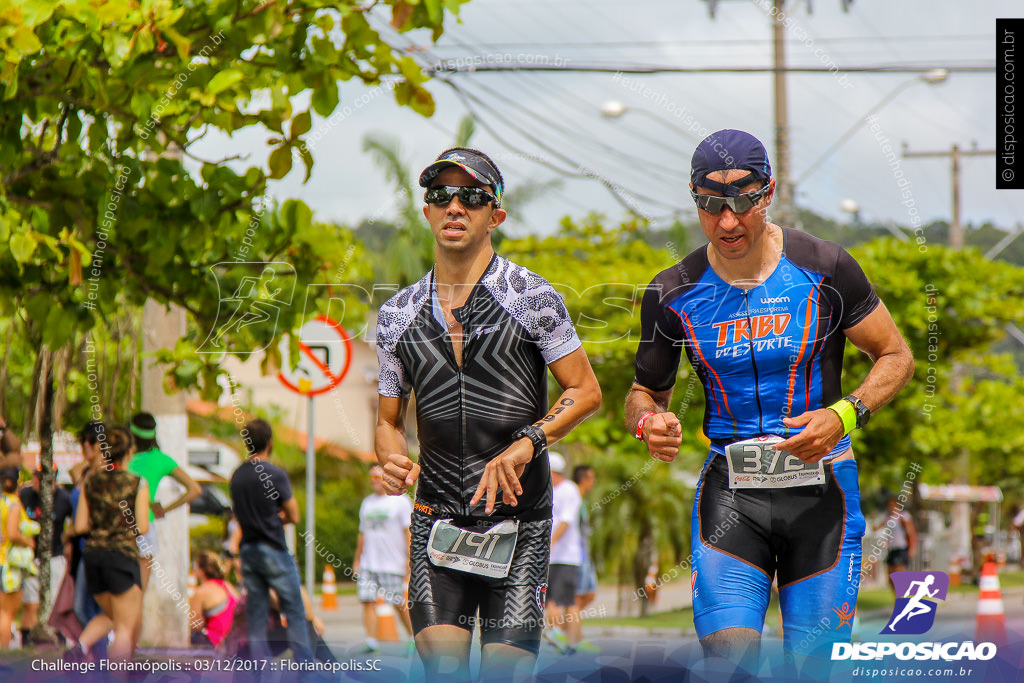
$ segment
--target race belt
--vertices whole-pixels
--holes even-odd
[[[774,489],[821,484],[825,483],[824,465],[822,461],[808,463],[785,451],[772,449],[771,446],[784,440],[781,436],[769,435],[731,443],[724,447],[729,471],[729,488],[761,488]]]
[[[497,524],[480,533],[461,528],[452,524],[450,519],[437,519],[432,526],[427,546],[428,557],[433,565],[490,578],[504,578],[508,575],[518,535],[519,520],[508,519]]]

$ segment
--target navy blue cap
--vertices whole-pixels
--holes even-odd
[[[724,129],[711,134],[699,143],[691,159],[691,181],[694,187],[704,187],[721,193],[725,196],[738,196],[742,187],[754,182],[768,182],[773,175],[765,147],[758,139],[746,132],[730,129]],[[733,183],[725,184],[706,178],[709,173],[731,169],[748,170],[751,174]]]
[[[501,175],[493,163],[474,150],[467,148],[457,147],[445,151],[430,165],[422,172],[419,178],[419,186],[425,188],[430,187],[436,177],[445,169],[454,166],[462,169],[476,180],[491,187],[495,195],[496,207],[500,206],[501,199],[503,194],[503,187]]]

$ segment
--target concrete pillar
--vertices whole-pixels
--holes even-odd
[[[188,506],[184,506],[155,522],[159,545],[144,602],[141,644],[162,647],[185,648],[189,642],[188,609],[188,576],[190,561]],[[166,368],[155,364],[149,354],[159,349],[172,347],[186,332],[185,311],[178,306],[166,307],[150,299],[145,303],[143,314],[142,409],[153,414],[157,423],[157,440],[162,450],[180,465],[187,465],[188,422],[183,391],[167,394],[164,387],[164,376]],[[169,504],[176,496],[177,482],[165,479],[158,491],[158,500]]]

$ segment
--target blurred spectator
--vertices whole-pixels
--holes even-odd
[[[552,627],[545,636],[562,651],[571,652],[582,640],[579,610],[576,604],[576,591],[578,575],[581,562],[580,511],[582,503],[579,490],[573,481],[565,477],[565,460],[559,453],[549,451],[550,468],[553,487],[552,492],[552,533],[547,601],[549,621]]]
[[[21,442],[12,429],[8,428],[4,420],[0,417],[0,469],[13,468],[17,469],[21,467],[22,462],[21,447]]]
[[[194,565],[198,584],[190,601],[190,621],[192,633],[191,641],[193,645],[218,647],[231,630],[236,607],[240,599],[237,590],[225,580],[224,568],[216,554],[205,549],[197,555]]]
[[[18,468],[2,468],[0,472],[0,528],[3,532],[3,540],[0,544],[0,650],[5,650],[9,648],[12,635],[12,624],[21,605],[23,581],[26,573],[31,571],[31,550],[28,553],[28,567],[22,562],[17,561],[18,549],[30,549],[34,548],[34,541],[29,534],[24,522],[29,522],[17,494],[19,472]]]
[[[378,464],[370,468],[370,480],[373,493],[362,501],[359,513],[359,530],[353,568],[357,575],[358,598],[363,607],[363,621],[367,636],[364,653],[378,649],[376,603],[380,598],[395,607],[407,632],[412,636],[413,632],[406,602],[406,587],[409,576],[409,550],[411,538],[410,526],[413,507],[412,501],[405,495],[387,496],[382,480],[383,470]]]
[[[582,619],[583,610],[596,599],[597,587],[596,569],[591,557],[591,537],[592,529],[587,505],[584,500],[580,507],[580,520],[579,524],[581,545],[581,562],[577,579],[576,596],[576,605]],[[582,463],[573,469],[572,478],[580,493],[581,499],[585,499],[596,483],[596,473],[593,467]],[[597,652],[600,648],[582,639],[575,649],[580,651]]]
[[[290,482],[284,470],[268,462],[273,446],[272,429],[265,420],[256,419],[246,425],[242,433],[248,456],[232,475],[230,485],[233,507],[243,534],[239,552],[246,595],[247,625],[250,649],[255,658],[268,659],[267,628],[270,606],[269,589],[273,589],[278,594],[283,612],[287,619],[288,640],[292,643],[295,660],[306,662],[312,659],[297,565],[285,542],[284,524],[296,524],[300,520],[298,505],[292,494]]]
[[[1023,567],[1024,565],[1024,508],[1016,504],[1011,512],[1012,517],[1011,528],[1017,531],[1019,538],[1020,548],[1021,554],[1020,561]]]
[[[103,610],[87,624],[78,642],[69,653],[70,659],[88,660],[91,646],[104,638],[113,630],[113,640],[109,649],[109,657],[114,660],[131,659],[136,645],[135,632],[142,615],[142,593],[137,536],[146,533],[149,527],[149,491],[144,479],[125,470],[132,448],[131,437],[125,429],[111,428],[105,434],[102,462],[96,462],[85,477],[82,493],[77,507],[74,528],[78,535],[88,534],[84,555],[86,583],[89,591]]]
[[[875,527],[876,532],[885,527],[889,527],[893,533],[889,536],[888,551],[886,558],[886,564],[890,587],[893,586],[891,576],[895,571],[905,571],[916,554],[917,536],[912,518],[904,509],[895,496],[889,496],[888,501],[888,513],[885,519]]]
[[[49,586],[51,601],[62,582],[67,568],[66,541],[68,537],[65,531],[65,524],[72,519],[73,512],[69,495],[65,490],[57,485],[55,476],[53,486],[52,516],[53,522],[53,533],[51,547]],[[20,626],[23,646],[30,642],[29,634],[41,618],[44,622],[49,615],[39,615],[40,593],[40,576],[36,574],[24,577],[22,614]],[[18,496],[29,518],[40,523],[42,503],[40,491],[42,470],[35,470],[31,483],[20,488]],[[41,553],[41,546],[36,544],[35,557],[38,564]]]
[[[71,536],[72,552],[69,569],[75,578],[75,589],[74,612],[79,621],[83,625],[87,624],[96,616],[103,613],[99,605],[89,593],[85,577],[85,563],[82,558],[85,551],[86,538],[74,534],[74,518],[81,495],[85,477],[102,459],[102,449],[105,445],[107,436],[105,424],[94,421],[86,424],[78,434],[78,439],[83,457],[82,461],[72,466],[69,473],[74,484],[69,496],[73,511]],[[102,651],[105,646],[105,641],[100,641],[97,649]]]
[[[142,589],[144,594],[147,589],[155,555],[159,548],[159,540],[156,527],[153,523],[156,519],[162,519],[165,514],[189,503],[201,494],[202,489],[175,460],[161,451],[156,440],[156,420],[150,413],[142,412],[133,416],[129,428],[133,438],[135,453],[128,464],[128,471],[141,477],[147,482],[150,496],[149,531],[138,539],[140,549]],[[178,498],[165,508],[155,499],[161,481],[169,475],[186,489]]]
[[[225,537],[222,543],[222,553],[225,563],[225,573],[227,578],[231,579],[235,583],[241,583],[241,563],[239,558],[239,554],[242,535],[240,526],[236,517],[232,511],[231,516],[226,525],[225,532]]]

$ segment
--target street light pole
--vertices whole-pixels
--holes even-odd
[[[948,71],[944,69],[934,69],[912,79],[903,82],[878,101],[866,114],[861,117],[834,143],[819,156],[797,179],[795,183],[798,187],[861,128],[865,121],[878,112],[903,91],[919,82],[923,82],[932,85],[944,82],[948,77]]]
[[[777,212],[776,220],[779,224],[790,226],[794,224],[794,188],[790,180],[790,159],[785,37],[784,22],[775,20],[773,24],[774,100],[775,128],[775,168],[777,200],[776,208]],[[784,10],[785,0],[774,0],[775,16],[785,16]]]
[[[633,113],[643,115],[654,120],[695,143],[699,143],[700,139],[687,129],[676,125],[670,121],[667,117],[661,116],[645,109],[640,108],[628,107],[620,101],[614,100],[607,100],[600,107],[600,112],[605,118],[616,119],[623,117],[627,113]]]

